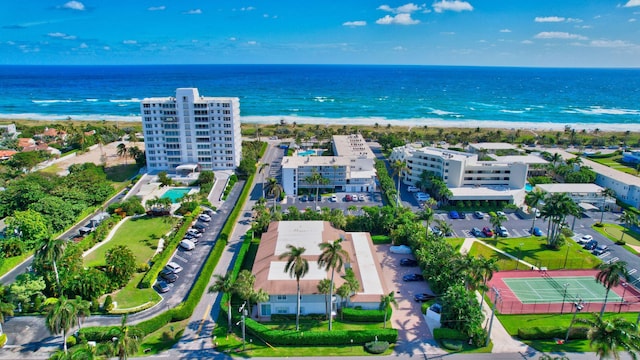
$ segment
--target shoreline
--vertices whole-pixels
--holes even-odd
[[[373,126],[377,123],[380,127],[389,126],[409,128],[426,126],[436,128],[468,128],[528,130],[539,131],[564,131],[566,125],[577,131],[585,130],[590,131],[596,130],[613,132],[640,131],[640,123],[635,124],[619,123],[569,123],[518,121],[494,120],[446,120],[439,118],[425,118],[391,119],[379,117],[352,117],[330,118],[305,117],[286,115],[272,115],[268,116],[241,116],[241,124],[276,125],[283,120],[289,124],[295,123],[300,124],[334,126],[346,125],[357,126]],[[0,122],[23,121],[46,121],[53,122],[76,121],[98,122],[105,121],[110,122],[141,123],[141,116],[93,115],[46,115],[31,113],[24,114],[0,114]]]

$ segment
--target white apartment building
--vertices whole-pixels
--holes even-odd
[[[179,165],[196,165],[201,170],[223,170],[234,169],[240,165],[241,155],[240,105],[238,98],[206,97],[200,96],[197,88],[178,88],[174,97],[146,98],[140,103],[146,152],[147,168],[150,173],[161,171],[174,172]]]
[[[528,165],[524,162],[478,161],[478,155],[469,153],[429,147],[417,147],[410,145],[394,148],[389,158],[391,162],[398,160],[406,162],[408,169],[403,175],[403,183],[409,185],[415,185],[419,183],[422,172],[426,171],[443,180],[452,193],[451,201],[468,200],[493,200],[506,201],[519,205],[524,201]]]
[[[368,192],[376,190],[376,173],[374,164],[375,156],[360,134],[352,135],[339,135],[333,136],[333,151],[335,156],[303,156],[297,155],[284,157],[282,161],[282,184],[284,192],[289,195],[298,195],[300,189],[316,189],[316,184],[308,184],[304,179],[311,175],[315,171],[330,181],[319,187],[339,192]]]

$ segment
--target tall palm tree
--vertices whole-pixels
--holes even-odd
[[[60,298],[48,298],[44,303],[48,308],[45,320],[45,325],[52,335],[62,333],[63,339],[63,349],[66,354],[67,350],[67,334],[72,327],[77,323],[78,313],[75,302],[70,300],[63,296],[58,297]]]
[[[381,296],[380,306],[380,310],[384,310],[384,323],[383,328],[387,329],[386,328],[387,323],[388,313],[392,305],[396,308],[398,307],[398,303],[396,299],[395,300],[394,292],[390,292],[389,294]]]
[[[329,299],[332,299],[333,295],[332,291],[334,282],[334,276],[336,269],[339,273],[342,269],[344,262],[349,262],[349,254],[341,247],[342,239],[338,239],[330,243],[321,243],[319,246],[322,252],[318,259],[318,267],[324,267],[325,271],[331,270],[330,288]],[[332,316],[330,312],[329,317],[329,331],[332,331]]]
[[[444,220],[439,219],[435,221],[437,222],[439,228],[444,236],[449,236],[446,234],[452,234],[453,232],[453,228],[451,224]]]
[[[308,176],[303,179],[307,184],[311,184],[315,185],[316,190],[315,201],[315,205],[317,208],[317,200],[319,193],[319,189],[320,185],[324,185],[329,184],[330,180],[324,177],[314,169],[312,169],[312,173]]]
[[[324,294],[325,298],[325,315],[330,319],[331,315],[329,311],[329,294],[331,294],[333,290],[333,284],[332,284],[330,279],[323,279],[318,282],[317,288],[319,293]]]
[[[596,277],[597,281],[606,287],[606,292],[604,301],[603,306],[601,310],[600,314],[601,318],[604,314],[607,303],[609,293],[611,288],[620,284],[624,280],[628,280],[629,276],[626,267],[627,263],[623,261],[619,261],[614,263],[604,263],[599,266],[600,270]]]
[[[600,222],[602,225],[604,213],[605,212],[606,200],[609,198],[615,198],[616,193],[613,189],[609,188],[604,188],[599,194],[603,197],[603,201],[601,211],[601,217]]]
[[[228,302],[227,303],[228,331],[230,333],[232,329],[231,320],[231,298],[232,292],[234,288],[234,281],[230,272],[228,272],[224,275],[214,274],[214,284],[209,287],[208,292],[210,293],[217,292],[221,292],[227,295]]]
[[[127,146],[123,143],[121,143],[116,146],[117,151],[117,155],[120,157],[124,157],[126,161],[126,158],[128,153],[127,150]]]
[[[45,263],[51,263],[54,271],[56,282],[58,289],[57,289],[60,294],[62,294],[62,289],[60,284],[59,275],[57,267],[57,263],[63,256],[66,245],[66,241],[60,239],[56,239],[49,237],[44,239],[43,239],[35,253],[35,257],[38,258]]]
[[[126,324],[127,318],[126,313],[122,318],[122,322],[117,339],[114,345],[116,354],[119,360],[126,360],[129,356],[134,354],[138,351],[139,343],[137,336],[133,336],[130,333],[130,327]]]
[[[491,217],[490,219],[490,223],[491,223],[494,229],[494,239],[498,240],[497,239],[499,235],[498,232],[504,221],[508,221],[505,215],[500,215],[496,214],[496,215]]]
[[[635,213],[625,210],[620,218],[622,223],[624,224],[627,229],[628,232],[632,226],[638,225],[638,217]],[[623,242],[624,234],[625,236],[625,232],[623,229],[621,237],[620,242]]]
[[[274,198],[273,203],[273,213],[275,213],[276,209],[276,202],[284,191],[282,186],[278,183],[277,179],[271,177],[267,179],[267,183],[265,189],[266,193]]]
[[[528,193],[527,193],[525,197],[525,204],[526,204],[531,208],[536,208],[537,210],[538,205],[543,201],[545,197],[545,193],[541,191],[532,191]],[[532,229],[535,227],[536,215],[534,212],[533,220],[531,228]]]
[[[418,215],[420,219],[426,221],[427,236],[428,234],[430,224],[434,219],[435,215],[434,211],[432,209],[427,207],[422,210],[418,213]]]
[[[499,267],[498,267],[496,258],[491,258],[487,259],[482,256],[478,258],[478,267],[483,280],[482,294],[480,308],[482,308],[484,300],[484,295],[487,289],[487,282],[491,280],[494,273],[499,271]]]
[[[280,255],[279,259],[287,259],[285,267],[285,272],[289,273],[290,277],[295,277],[297,284],[297,295],[296,300],[297,300],[296,323],[296,331],[299,331],[300,303],[301,298],[300,279],[308,273],[309,269],[308,260],[302,257],[302,256],[306,250],[304,247],[296,247],[288,243],[287,247],[288,251]]]
[[[84,321],[85,317],[92,315],[90,309],[91,305],[90,301],[83,300],[81,297],[77,296],[74,300],[77,311],[78,316],[77,323],[79,329],[81,329],[81,320]]]
[[[577,322],[588,324],[590,327],[586,337],[590,340],[590,345],[601,359],[613,357],[615,359],[620,360],[619,350],[621,349],[625,351],[630,355],[632,359],[637,359],[640,351],[640,338],[637,325],[622,318],[617,318],[609,320],[604,320],[601,315],[594,314],[593,319],[583,318],[576,319]]]
[[[560,231],[565,221],[567,215],[578,213],[576,203],[571,199],[567,193],[555,193],[546,198],[546,202],[542,209],[541,213],[544,218],[549,220],[549,229],[547,238],[547,242],[550,247],[556,247]]]
[[[258,166],[258,172],[261,174],[262,178],[262,197],[265,198],[265,178],[264,174],[265,172],[265,168],[271,167],[269,163],[259,163]]]
[[[393,171],[393,176],[397,176],[396,203],[396,207],[399,206],[400,196],[400,180],[404,172],[408,170],[408,166],[405,162],[400,160],[396,160],[395,162],[391,164],[391,167]]]

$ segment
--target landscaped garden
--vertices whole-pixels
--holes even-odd
[[[632,230],[625,228],[622,225],[605,223],[600,226],[593,226],[593,229],[597,231],[607,237],[612,241],[617,242],[622,239],[626,243],[624,246],[626,249],[635,254],[640,253],[640,234]],[[630,245],[635,247],[628,246]]]

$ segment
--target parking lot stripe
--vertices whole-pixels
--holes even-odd
[[[611,264],[612,263],[614,263],[618,261],[620,259],[617,257],[615,257],[611,259],[607,262]]]
[[[175,258],[182,261],[186,263],[187,261],[188,263],[188,260],[178,255],[175,255],[174,258]]]
[[[637,269],[633,268],[635,269],[632,269],[628,271],[628,275],[629,275],[633,274],[637,272]]]

